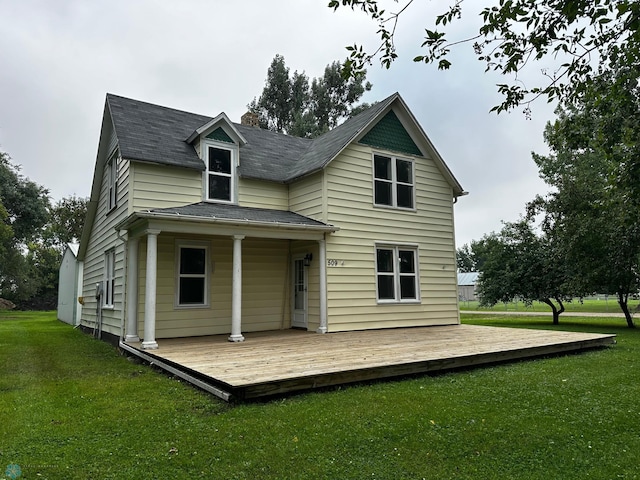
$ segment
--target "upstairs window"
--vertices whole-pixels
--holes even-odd
[[[377,297],[379,303],[419,302],[417,247],[385,245],[376,247],[376,263]]]
[[[404,209],[414,209],[415,201],[414,161],[410,160],[375,154],[373,162],[374,164],[374,204],[377,206],[385,206]]]
[[[118,165],[118,151],[116,150],[111,157],[107,163],[107,183],[108,187],[107,198],[107,212],[112,211],[117,205],[117,187]]]
[[[206,200],[225,202],[233,202],[235,191],[235,166],[234,151],[224,148],[216,147],[208,145],[206,152],[206,163],[207,167],[206,176]]]

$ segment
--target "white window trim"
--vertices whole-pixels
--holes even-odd
[[[113,309],[115,305],[115,281],[116,259],[116,253],[115,249],[110,249],[105,252],[104,261],[103,289],[102,296],[102,307],[106,309]]]
[[[210,242],[203,241],[181,240],[177,240],[175,248],[175,268],[174,309],[198,309],[209,308],[210,304],[210,278],[212,271],[212,266],[210,258]],[[205,250],[204,294],[204,304],[179,304],[180,294],[180,279],[182,276],[180,273],[180,262],[181,256],[180,254],[181,248],[201,248]],[[199,275],[185,275],[185,277],[199,278]]]
[[[238,149],[236,145],[223,142],[219,142],[207,140],[202,142],[201,148],[203,149],[203,159],[205,163],[204,179],[203,184],[203,198],[205,202],[232,204],[237,204],[237,186],[238,180],[237,176],[238,154]],[[231,180],[230,183],[230,200],[210,199],[209,196],[209,157],[209,147],[212,147],[223,150],[228,150],[231,154],[231,172],[229,176]],[[226,174],[220,174],[216,172],[212,174],[226,177]]]
[[[117,148],[110,157],[107,163],[107,213],[113,211],[117,206],[117,198],[118,192],[117,186],[118,174],[119,152]]]
[[[394,242],[376,242],[374,246],[375,286],[377,304],[420,304],[421,300],[419,258],[419,248],[417,244]],[[394,299],[379,299],[378,280],[379,275],[393,275],[394,279]],[[378,249],[382,249],[393,250],[393,256],[394,270],[392,274],[385,272],[378,272],[377,257],[377,253]],[[414,252],[414,274],[401,274],[399,267],[399,250],[409,250]],[[400,296],[400,276],[413,276],[415,280],[416,298],[408,299],[402,299]]]
[[[406,157],[402,157],[374,151],[371,158],[372,172],[372,196],[373,206],[377,208],[384,208],[412,212],[416,212],[416,202],[415,159]],[[409,162],[412,166],[412,201],[413,207],[410,208],[397,206],[397,189],[398,183],[405,185],[410,185],[405,183],[397,181],[397,161],[399,160]],[[382,204],[376,203],[375,196],[375,185],[377,180],[385,182],[391,183],[392,187],[392,205]],[[375,156],[390,158],[391,162],[392,176],[391,180],[379,179],[375,178]]]

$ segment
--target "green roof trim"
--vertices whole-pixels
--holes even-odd
[[[220,127],[218,127],[218,128],[207,135],[206,138],[210,139],[224,142],[229,143],[235,143],[227,133]]]
[[[360,143],[374,147],[400,152],[412,155],[423,155],[406,130],[394,112],[391,109],[360,141]]]

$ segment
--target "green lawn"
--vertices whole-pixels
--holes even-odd
[[[615,296],[610,296],[606,299],[603,295],[600,299],[574,299],[573,301],[564,303],[567,312],[611,313],[622,314],[622,311],[619,306]],[[469,310],[490,311],[509,311],[526,312],[530,311],[537,312],[547,312],[552,313],[550,307],[542,302],[534,302],[529,306],[521,302],[498,303],[493,307],[480,307],[478,301],[460,301],[460,307],[461,311]],[[629,309],[633,314],[639,305],[637,300],[629,300]]]
[[[229,405],[150,368],[129,361],[110,346],[55,320],[54,313],[8,313],[0,314],[0,479],[8,465],[19,465],[22,479],[165,479],[185,478],[256,479],[528,479],[640,478],[637,455],[640,450],[640,332],[626,328],[623,319],[572,318],[555,328],[618,334],[618,345],[586,353],[479,369],[308,393],[254,404]],[[554,329],[545,318],[509,318],[486,315],[462,316],[466,323]]]

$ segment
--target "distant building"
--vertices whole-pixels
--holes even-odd
[[[476,293],[476,284],[479,276],[479,272],[469,272],[465,273],[458,273],[457,277],[458,289],[458,295],[460,301],[474,301],[478,300]]]
[[[58,319],[72,325],[78,325],[80,321],[81,306],[78,302],[78,298],[81,294],[82,262],[78,261],[77,257],[79,245],[70,243],[65,250],[62,260],[59,272],[59,284],[57,313]]]

